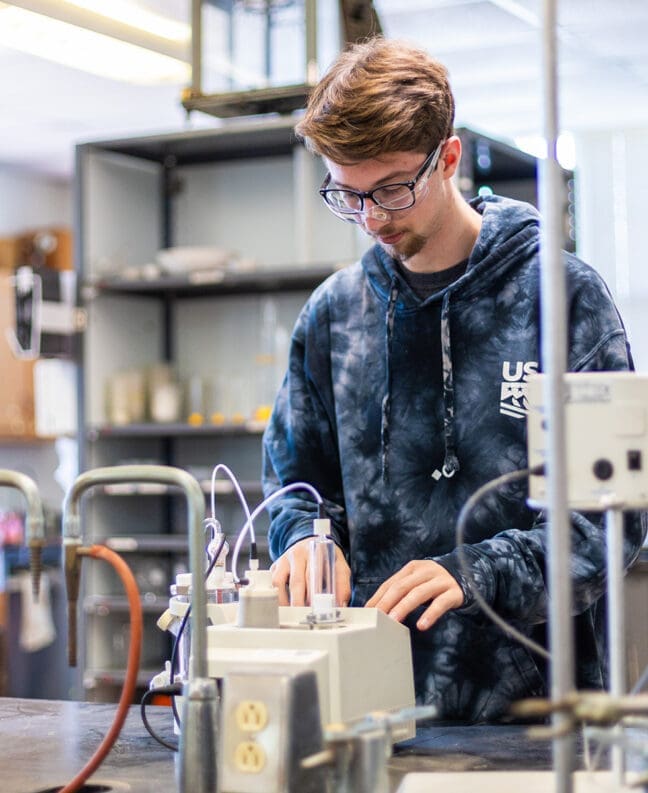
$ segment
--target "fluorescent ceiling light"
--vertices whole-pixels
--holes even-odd
[[[104,77],[136,84],[148,85],[161,83],[184,84],[190,80],[190,66],[186,61],[105,34],[11,5],[0,3],[0,45]]]
[[[67,0],[63,0],[63,4],[75,6],[133,27],[148,31],[154,35],[174,41],[188,43],[191,38],[191,29],[188,23],[183,23],[169,18],[144,8],[128,0]]]

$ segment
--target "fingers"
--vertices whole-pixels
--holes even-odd
[[[383,583],[369,600],[366,605],[370,607],[376,607],[388,614],[419,585],[432,583],[434,575],[433,563],[418,561],[409,563]],[[413,598],[409,598],[408,603],[413,602]],[[403,614],[404,618],[409,611]]]
[[[306,605],[307,593],[308,563],[308,554],[303,552],[304,548],[300,548],[300,543],[298,543],[288,550],[288,556],[290,568],[289,579],[290,605],[295,606],[301,606]]]
[[[272,585],[278,589],[279,605],[284,606],[289,605],[289,600],[288,583],[290,576],[290,566],[288,561],[284,555],[271,565],[272,579],[271,578]]]
[[[285,605],[301,606],[306,605],[307,598],[308,564],[308,545],[311,538],[307,538],[298,542],[286,551],[280,558],[275,561],[271,567],[272,573],[272,584],[279,589],[279,605]]]
[[[311,537],[297,543],[271,565],[272,574],[272,584],[279,589],[279,605],[303,606],[308,604],[309,600],[308,584],[309,578],[309,545]],[[350,600],[351,595],[350,570],[341,548],[336,548],[335,581],[337,606],[346,606]]]
[[[350,600],[351,595],[350,574],[350,569],[340,548],[336,548],[335,582],[336,602],[337,606],[347,606]]]
[[[427,630],[447,611],[462,606],[464,599],[463,592],[457,582],[447,570],[431,560],[418,560],[409,563],[383,583],[367,602],[366,606],[378,608],[401,623],[413,611],[424,604],[430,603],[417,622],[418,630]]]
[[[378,607],[378,604],[382,599],[384,595],[388,589],[393,579],[393,577],[383,582],[376,591],[366,603],[366,607]]]
[[[413,586],[408,591],[404,591],[404,585],[399,586],[395,593],[390,593],[390,599],[383,598],[383,603],[379,607],[395,620],[402,622],[410,613],[423,604],[441,597],[446,590],[444,582],[436,580],[428,580]],[[384,603],[393,603],[389,609],[383,608]]]
[[[427,630],[435,624],[439,618],[448,611],[458,607],[455,596],[451,590],[447,590],[434,599],[430,605],[421,616],[415,625],[419,630],[423,631]]]

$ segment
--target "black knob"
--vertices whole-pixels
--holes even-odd
[[[596,478],[604,481],[609,479],[613,476],[614,468],[611,462],[606,459],[599,459],[593,463],[593,472]]]

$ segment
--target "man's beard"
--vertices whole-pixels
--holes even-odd
[[[426,238],[420,235],[408,232],[398,244],[398,248],[391,245],[386,245],[381,242],[378,242],[387,252],[391,256],[401,262],[408,260],[420,252],[423,248],[426,242]],[[396,230],[392,231],[389,228],[381,230],[380,236],[388,237],[398,232]]]

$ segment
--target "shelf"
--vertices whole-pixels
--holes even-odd
[[[294,133],[294,119],[284,116],[274,118],[266,118],[227,121],[215,128],[97,141],[79,145],[79,151],[109,151],[168,165],[171,158],[173,165],[180,166],[250,158],[255,159],[268,156],[290,156],[297,142]]]
[[[95,594],[86,596],[83,601],[83,609],[86,614],[93,614],[99,616],[107,616],[114,613],[129,613],[129,604],[128,599],[124,596],[100,595]],[[141,606],[144,614],[155,614],[160,615],[168,607],[169,599],[168,594],[155,595],[148,593],[142,599]]]
[[[189,552],[187,534],[152,534],[150,535],[142,535],[114,536],[105,538],[101,543],[118,553],[136,553],[145,552],[168,553]]]
[[[0,434],[0,444],[4,446],[41,446],[54,443],[59,436],[41,436],[26,434],[19,435],[5,434]]]
[[[86,428],[85,433],[88,441],[93,442],[104,439],[116,438],[159,437],[203,437],[212,436],[221,437],[252,436],[262,434],[266,426],[265,422],[248,421],[240,424],[227,424],[223,425],[207,424],[199,426],[193,426],[186,423],[136,423],[124,425],[95,425]]]
[[[267,422],[237,421],[236,407],[252,419],[255,415],[240,389],[252,390],[252,376],[266,303],[277,311],[282,355],[303,304],[321,283],[358,257],[356,233],[341,234],[313,187],[323,176],[321,165],[294,136],[294,117],[223,120],[217,128],[89,142],[77,146],[77,182],[86,188],[78,191],[80,304],[88,310],[89,331],[79,352],[80,468],[153,464],[180,466],[197,481],[204,496],[205,513],[211,515],[211,476],[216,458],[227,462],[245,479],[239,484],[251,507],[264,498],[260,482],[261,440]],[[131,566],[139,583],[147,628],[146,667],[160,665],[149,677],[163,668],[170,637],[152,628],[168,604],[167,584],[188,565],[189,547],[183,489],[170,483],[116,481],[93,488],[88,511],[93,539],[120,554]],[[106,384],[117,371],[144,367],[160,360],[168,363],[184,381],[192,373],[214,379],[214,400],[229,420],[222,424],[211,423],[212,411],[204,414],[209,423],[194,427],[187,422],[111,424],[105,406]],[[127,602],[112,576],[85,576],[81,601],[85,618],[81,641],[88,666],[85,681],[98,697],[113,695],[123,680],[118,647],[103,635],[128,624]],[[159,248],[188,245],[193,241],[240,253],[226,266],[192,270],[151,265]],[[231,555],[244,519],[234,486],[222,472],[215,482],[216,513],[226,533]],[[266,512],[255,521],[260,565],[269,566]],[[245,537],[238,562],[239,576],[248,565],[249,539]],[[248,216],[258,219],[251,234]],[[284,223],[293,217],[295,231]]]
[[[93,490],[94,495],[127,496],[163,495],[182,494],[181,488],[154,483],[134,483],[127,482],[108,485]],[[216,480],[214,488],[215,495],[219,497],[237,495],[231,482],[227,480]],[[254,482],[239,482],[242,491],[245,496],[261,497],[263,493],[261,483],[255,480]],[[205,494],[211,495],[212,489],[210,480],[200,480],[199,484]]]
[[[258,270],[241,272],[231,272],[219,270],[200,270],[184,275],[169,275],[149,280],[124,278],[117,276],[104,277],[86,284],[84,289],[92,294],[115,294],[160,297],[167,296],[185,297],[228,296],[235,294],[253,294],[279,291],[283,292],[312,290],[340,267],[329,265],[315,265],[311,267]]]
[[[114,551],[122,554],[127,553],[176,553],[189,552],[188,537],[184,534],[169,534],[163,535],[157,534],[145,535],[136,535],[113,536],[105,538],[101,542]],[[267,553],[268,549],[267,536],[257,533],[256,538],[258,552]],[[236,540],[236,536],[227,538],[232,548]]]
[[[84,674],[83,682],[85,688],[93,688],[99,685],[122,686],[125,679],[125,670],[117,669],[87,669]],[[137,687],[148,687],[151,679],[161,672],[163,668],[155,669],[143,669],[138,672],[137,679]]]
[[[196,95],[189,89],[183,94],[182,103],[185,109],[190,112],[196,110],[221,118],[232,118],[274,113],[285,115],[304,108],[313,85],[303,83],[280,86],[271,86],[263,88],[207,94],[200,93]]]

